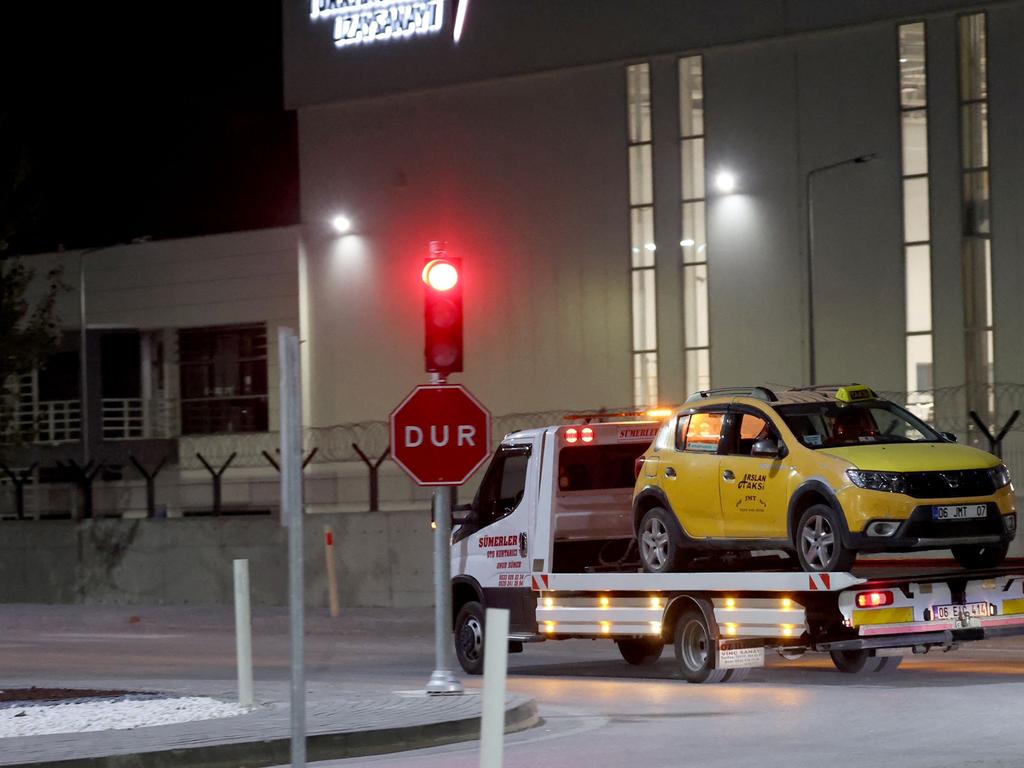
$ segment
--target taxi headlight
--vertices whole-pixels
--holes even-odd
[[[989,473],[996,489],[1004,487],[1010,484],[1011,480],[1009,472],[1006,466],[1002,464],[989,470]]]
[[[864,489],[897,493],[904,493],[906,489],[905,479],[903,473],[889,472],[869,471],[853,469],[848,469],[847,476],[856,486]]]

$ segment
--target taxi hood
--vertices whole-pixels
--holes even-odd
[[[822,452],[849,462],[857,469],[877,471],[908,472],[984,469],[998,466],[1002,462],[992,454],[972,447],[953,443],[921,443],[866,444],[823,449],[818,449]]]

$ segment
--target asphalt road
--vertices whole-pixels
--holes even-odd
[[[766,669],[754,671],[745,683],[710,686],[689,685],[677,679],[670,649],[654,668],[628,668],[611,643],[582,641],[540,644],[510,658],[510,689],[537,698],[544,725],[507,739],[505,766],[518,766],[703,766],[810,766],[828,768],[835,765],[924,767],[1024,765],[1024,730],[1017,724],[1024,695],[1024,639],[985,642],[951,653],[908,658],[890,675],[850,676],[835,672],[826,658],[809,656],[793,663],[774,657]],[[232,614],[225,609],[135,608],[0,605],[0,685],[38,685],[170,679],[231,680],[234,676]],[[311,615],[308,626],[307,657],[309,678],[393,689],[420,688],[432,670],[431,610],[390,611],[364,609],[346,611],[339,621]],[[280,610],[263,610],[256,614],[254,646],[258,680],[282,679],[288,676],[287,614]],[[475,744],[467,744],[395,755],[333,762],[334,766],[408,766],[412,768],[478,766]],[[463,678],[468,687],[480,685],[479,678]]]

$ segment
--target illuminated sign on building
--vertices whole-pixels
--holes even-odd
[[[414,35],[436,33],[442,29],[444,22],[444,0],[310,0],[310,16],[312,20],[326,19],[333,22],[333,37],[335,46],[339,48],[355,44],[368,44],[387,40],[406,38]]]

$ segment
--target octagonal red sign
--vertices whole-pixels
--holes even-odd
[[[489,411],[462,385],[424,385],[415,388],[391,414],[389,419],[392,457],[419,485],[462,485],[490,456],[491,437],[491,419]]]

